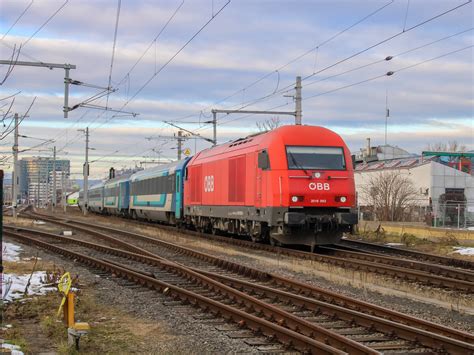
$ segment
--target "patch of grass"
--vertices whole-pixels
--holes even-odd
[[[409,247],[422,245],[425,244],[431,244],[433,243],[424,238],[420,238],[412,234],[408,233],[403,233],[401,237],[400,238],[400,243],[402,243]]]
[[[69,345],[67,341],[61,341],[58,345],[57,350],[58,354],[63,355],[76,355],[81,353],[75,349],[75,346],[71,345]]]
[[[29,274],[32,272],[35,261],[33,257],[33,259],[25,261],[17,261],[13,262],[9,261],[3,261],[4,271],[5,273],[22,274]],[[39,271],[46,270],[52,267],[52,265],[50,262],[46,262],[42,260],[38,260],[37,265],[36,263],[35,271]]]
[[[63,322],[58,318],[54,315],[47,315],[42,318],[40,323],[42,328],[46,334],[48,338],[52,340],[57,343],[61,342],[65,338],[67,338],[67,331]]]
[[[21,331],[21,330],[16,327],[12,327],[14,328],[8,328],[5,332],[3,336],[5,338],[5,342],[14,345],[20,346],[21,350],[25,353],[28,353],[30,350],[28,343],[26,339],[23,335]]]
[[[445,246],[459,246],[460,244],[456,237],[451,233],[447,232],[449,233],[446,233],[446,236],[439,239],[439,244]]]

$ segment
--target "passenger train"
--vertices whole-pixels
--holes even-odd
[[[88,204],[84,203],[83,191],[79,196],[79,207],[98,213],[155,221],[213,233],[224,233],[247,236],[254,241],[269,242],[273,244],[295,244],[308,245],[313,249],[316,245],[331,244],[339,241],[344,232],[350,232],[357,223],[357,215],[354,211],[355,203],[355,190],[353,168],[350,152],[341,137],[334,132],[322,127],[293,125],[280,127],[271,131],[257,134],[203,150],[190,158],[112,179],[90,188],[88,194]]]

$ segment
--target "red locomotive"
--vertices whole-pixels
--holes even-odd
[[[195,155],[187,165],[184,186],[184,218],[186,224],[195,226],[198,230],[212,232],[224,231],[234,234],[250,236],[254,241],[269,241],[273,244],[298,244],[309,245],[313,249],[315,245],[337,243],[344,233],[350,231],[357,222],[357,214],[352,212],[355,202],[355,186],[350,152],[341,137],[328,129],[320,127],[291,125],[278,128],[272,131],[251,136],[205,150]]]

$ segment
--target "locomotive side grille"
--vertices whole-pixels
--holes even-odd
[[[228,184],[229,188],[228,197],[229,202],[245,202],[246,175],[246,159],[245,155],[243,155],[229,160],[229,173]]]

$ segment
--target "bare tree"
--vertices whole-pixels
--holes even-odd
[[[427,145],[427,150],[431,151],[444,152],[465,152],[467,149],[465,145],[460,144],[455,140],[451,141],[447,143],[438,142],[431,144]]]
[[[279,127],[281,124],[279,117],[273,117],[273,118],[266,120],[262,122],[256,122],[257,128],[262,132],[270,131],[274,129]]]
[[[385,171],[371,176],[367,184],[361,188],[361,192],[365,195],[365,198],[369,206],[373,206],[375,214],[378,220],[389,221],[402,221],[406,212],[412,206],[417,194],[417,191],[412,182],[407,176],[402,175],[397,171]]]

